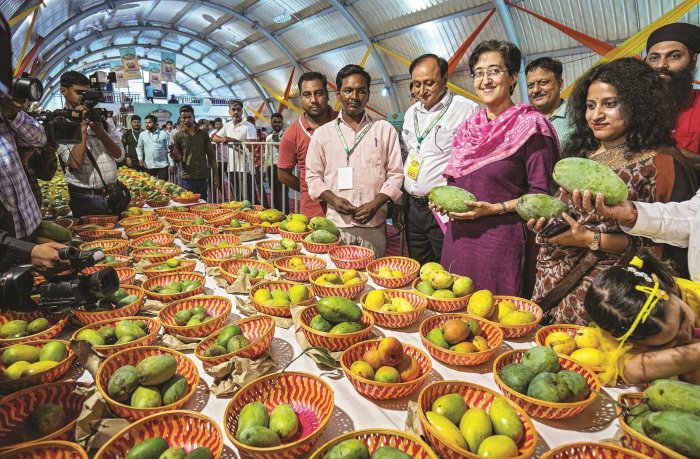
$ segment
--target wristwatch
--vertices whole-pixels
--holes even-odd
[[[598,251],[600,248],[601,239],[602,235],[600,232],[594,232],[593,235],[593,239],[590,245],[589,244],[589,249],[592,251]]]

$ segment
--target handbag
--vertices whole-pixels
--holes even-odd
[[[113,215],[119,215],[128,208],[131,201],[131,195],[129,189],[119,180],[112,184],[106,184],[103,178],[100,170],[94,157],[89,149],[87,149],[87,155],[93,167],[97,172],[104,186],[103,191],[106,203],[109,209]]]

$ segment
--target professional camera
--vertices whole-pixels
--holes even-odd
[[[0,278],[0,311],[13,310],[23,312],[30,312],[40,309],[47,313],[59,313],[67,311],[71,308],[90,307],[96,304],[99,300],[107,298],[119,289],[119,278],[114,268],[108,267],[92,274],[81,274],[80,271],[104,260],[105,256],[101,249],[96,249],[81,252],[73,247],[67,247],[59,250],[59,258],[70,261],[71,270],[64,274],[50,277],[35,287],[30,265],[17,266],[4,273]],[[34,293],[39,295],[38,303],[31,298]]]
[[[26,72],[19,77],[13,77],[9,93],[13,98],[27,100],[31,102],[39,101],[43,95],[43,86],[40,80],[32,77]]]

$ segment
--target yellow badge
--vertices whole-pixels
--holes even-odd
[[[413,180],[417,180],[417,179],[422,162],[422,159],[415,155],[412,155],[410,159],[409,166],[407,170],[406,176]]]

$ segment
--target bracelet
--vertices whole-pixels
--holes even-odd
[[[505,202],[502,202],[498,204],[501,206],[501,211],[499,212],[499,216],[500,215],[507,213],[507,206]]]

